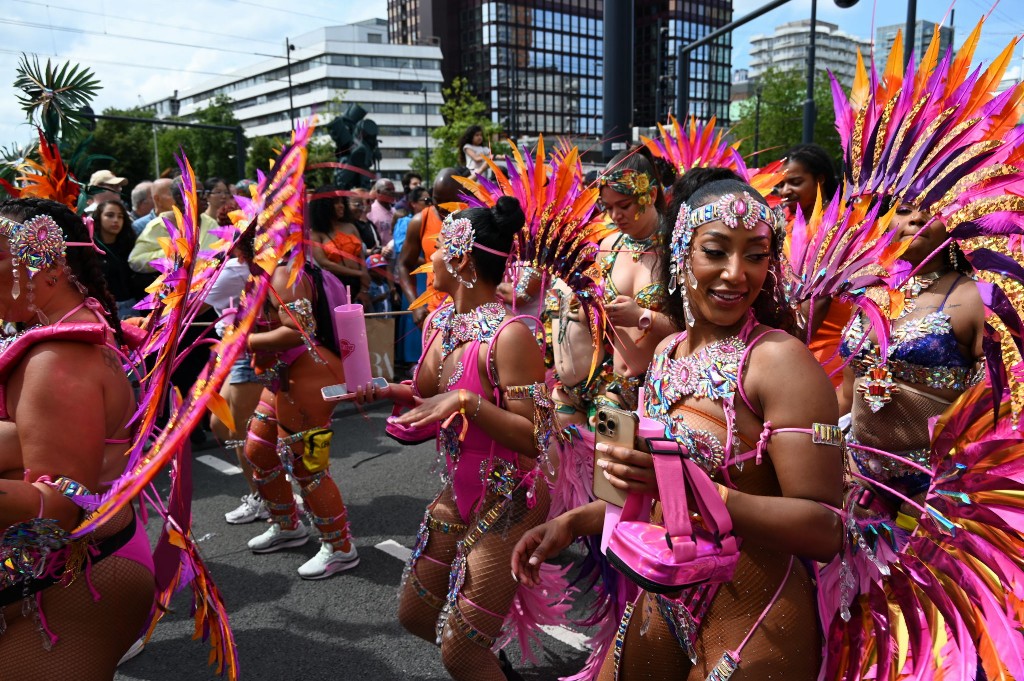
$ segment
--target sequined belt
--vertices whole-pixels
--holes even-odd
[[[45,576],[24,578],[7,587],[0,590],[0,609],[61,582],[66,579],[63,572],[59,573],[55,570],[47,570]],[[85,559],[94,564],[107,557],[114,554],[131,540],[136,531],[135,513],[133,507],[131,517],[125,526],[113,534],[95,543],[91,543],[87,549],[88,555]],[[75,550],[69,546],[64,550],[68,552]],[[51,559],[57,558],[57,554],[51,554]],[[80,542],[89,540],[74,540]]]
[[[936,389],[948,389],[962,392],[975,383],[980,376],[975,376],[970,367],[930,367],[899,360],[890,359],[884,363],[891,378]],[[857,357],[850,363],[858,377],[863,376],[875,368],[878,363],[876,357]]]
[[[925,448],[893,453],[893,457],[887,456],[862,449],[857,441],[848,436],[847,442],[849,450],[858,466],[864,474],[881,482],[910,475],[925,475],[922,471],[901,461],[901,458],[925,467],[930,467],[930,448]]]

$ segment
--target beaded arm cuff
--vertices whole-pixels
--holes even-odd
[[[547,385],[543,383],[536,383],[527,385],[509,386],[504,390],[505,400],[532,400],[534,405],[534,413],[533,417],[535,442],[540,455],[546,454],[552,433],[560,434],[554,423],[554,403],[551,398]]]

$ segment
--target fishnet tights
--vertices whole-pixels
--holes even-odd
[[[8,606],[2,611],[8,627],[0,637],[0,678],[24,681],[48,681],[73,678],[77,681],[110,681],[121,657],[140,636],[147,616],[153,606],[154,578],[149,569],[129,559],[110,556],[92,565],[88,579],[101,598],[94,602],[84,571],[67,588],[56,584],[41,592],[42,611],[49,629],[59,638],[48,653],[43,647],[44,635],[37,626],[34,615],[22,616],[22,600]],[[111,534],[103,528],[103,537]]]
[[[298,517],[291,486],[282,469],[270,482],[260,483],[260,471],[267,475],[269,471],[282,468],[282,462],[276,448],[266,443],[275,443],[279,437],[286,437],[290,432],[299,432],[319,426],[296,410],[285,418],[286,422],[278,425],[276,410],[269,405],[275,402],[275,395],[265,392],[257,412],[265,415],[268,420],[253,418],[249,426],[249,433],[257,437],[248,437],[245,444],[245,456],[256,470],[255,475],[261,496],[272,505],[270,509],[275,521],[287,528],[294,528]],[[316,525],[316,529],[325,535],[338,531],[342,532],[341,538],[331,542],[335,549],[349,551],[351,547],[346,508],[337,485],[329,474],[329,468],[313,491],[306,491],[303,487],[315,474],[307,469],[301,458],[305,445],[301,440],[290,445],[293,455],[292,474],[300,486],[300,493],[309,512],[320,518],[331,518],[331,522]]]
[[[546,519],[550,503],[547,486],[541,482],[536,487],[536,505],[532,508],[527,507],[524,490],[518,490],[505,514],[472,546],[467,558],[466,578],[459,597],[457,606],[463,620],[471,627],[487,637],[497,638],[518,586],[511,576],[509,567],[512,549],[523,534]],[[469,639],[452,614],[447,621],[441,643],[442,660],[449,674],[458,681],[505,681],[505,676],[490,648]],[[424,554],[415,565],[415,575],[423,586],[437,599],[444,600],[447,593],[450,567],[455,558],[458,535],[431,530]],[[435,641],[435,626],[440,612],[420,597],[411,578],[405,585],[400,598],[399,619],[403,626],[412,633],[431,642]],[[458,512],[450,487],[446,487],[429,510],[437,521],[465,524]],[[489,494],[482,504],[483,513],[501,497]]]

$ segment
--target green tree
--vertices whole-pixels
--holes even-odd
[[[450,86],[443,89],[444,102],[440,108],[445,124],[431,131],[432,141],[430,159],[430,172],[435,173],[442,168],[460,165],[458,159],[458,141],[468,128],[473,125],[480,125],[484,132],[485,140],[492,140],[492,149],[496,156],[502,154],[504,142],[497,143],[502,133],[502,127],[490,120],[485,104],[476,97],[469,87],[467,79],[460,77],[455,77]],[[427,177],[427,167],[425,150],[417,149],[412,154],[411,169]],[[427,183],[431,182],[433,178],[427,178]]]
[[[171,163],[171,156],[180,149],[184,150],[199,180],[214,176],[219,177],[230,183],[237,181],[236,148],[235,135],[229,131],[182,128],[176,129],[172,128],[163,131],[159,136],[161,163]],[[222,95],[217,97],[207,106],[198,110],[189,117],[189,122],[232,127],[237,127],[239,124],[233,113],[230,98]]]
[[[98,120],[94,134],[93,151],[110,157],[114,159],[101,165],[111,169],[115,174],[128,179],[130,187],[145,179],[154,179],[156,172],[154,166],[154,141],[153,126],[149,124],[102,120]],[[138,108],[124,109],[109,108],[104,110],[103,114],[145,119],[155,118],[153,112]]]
[[[246,163],[246,178],[256,180],[257,170],[265,172],[269,171],[271,161],[283,145],[283,141],[279,138],[267,136],[250,138]]]
[[[758,162],[762,165],[781,156],[791,146],[801,141],[804,102],[806,95],[806,75],[800,71],[770,69],[760,77],[757,86],[760,90],[760,111],[758,116],[756,96],[740,103],[740,116],[733,129],[733,134],[744,141],[746,156],[755,151],[762,152]],[[816,118],[814,130],[814,142],[824,147],[831,157],[838,162],[841,157],[841,146],[834,122],[833,104],[830,81],[826,73],[820,71],[815,78],[814,98],[816,107]]]

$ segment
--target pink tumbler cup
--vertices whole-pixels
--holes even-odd
[[[339,338],[339,345],[346,343],[351,344],[353,351],[346,357],[342,358],[347,388],[350,392],[369,383],[372,376],[366,329],[362,304],[347,304],[334,307],[335,328]]]

